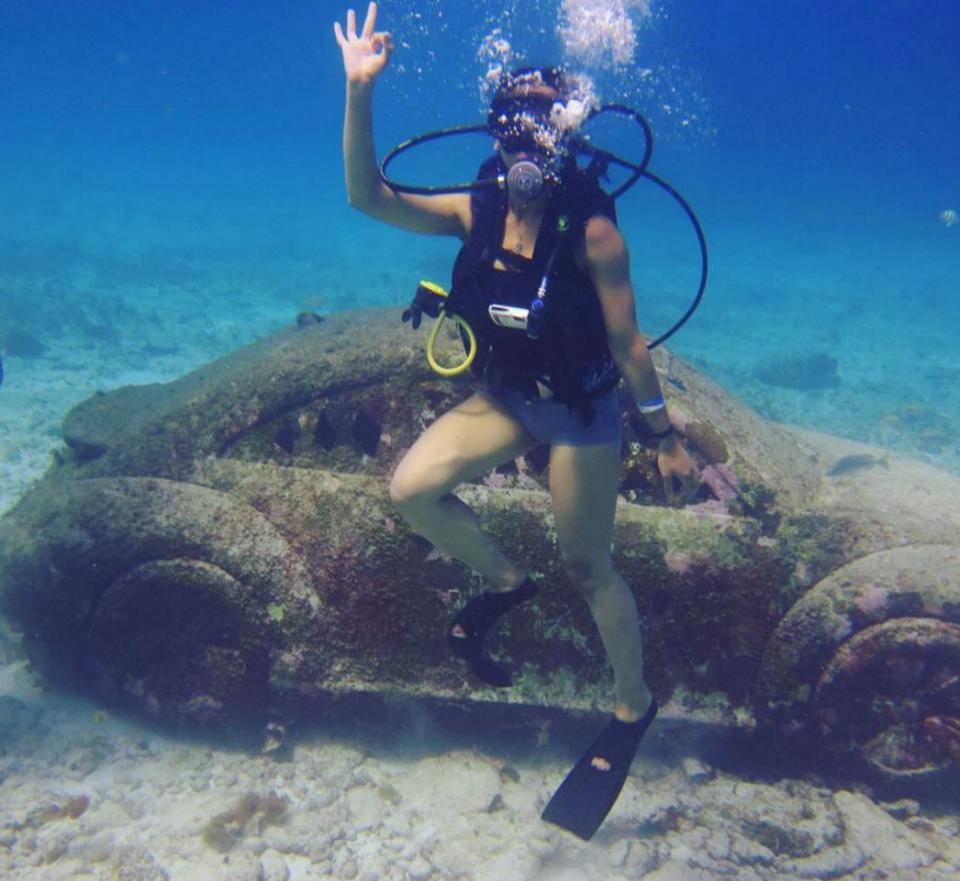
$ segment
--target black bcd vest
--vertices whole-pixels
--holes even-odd
[[[508,383],[528,390],[539,380],[549,387],[554,398],[580,410],[587,420],[592,416],[591,398],[607,393],[620,379],[611,355],[599,300],[591,279],[575,264],[574,249],[583,237],[587,220],[599,213],[616,222],[613,200],[593,181],[576,173],[566,175],[547,206],[531,260],[503,250],[502,246],[508,203],[507,192],[491,188],[471,193],[472,228],[470,237],[460,250],[453,268],[451,290],[444,309],[465,319],[477,337],[478,351],[471,370],[496,388]],[[538,339],[530,339],[525,331],[497,326],[486,311],[491,304],[530,308],[550,258],[556,250],[545,298],[543,330]],[[477,178],[493,177],[504,171],[498,156],[482,164]],[[493,267],[498,258],[508,269]]]

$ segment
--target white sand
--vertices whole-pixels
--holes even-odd
[[[948,881],[960,870],[960,818],[927,814],[912,801],[880,806],[866,795],[794,781],[756,783],[719,773],[692,758],[667,764],[656,758],[664,739],[655,724],[614,811],[591,843],[585,843],[539,820],[539,813],[570,761],[544,750],[514,764],[488,747],[484,752],[422,741],[418,747],[368,749],[317,730],[297,733],[291,759],[283,761],[169,737],[113,718],[86,701],[40,691],[20,664],[0,668],[0,871],[8,881],[58,881],[62,879],[121,879],[185,881],[326,881],[355,878],[364,881],[606,881],[688,879],[901,878]],[[225,826],[225,839],[203,834],[215,817],[231,811],[250,793],[279,798],[286,814],[272,823],[262,812]]]

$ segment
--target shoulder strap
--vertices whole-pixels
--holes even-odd
[[[565,209],[578,225],[583,226],[592,217],[598,214],[606,217],[616,224],[617,220],[614,199],[601,188],[599,184],[593,177],[580,173],[575,173],[564,180],[563,188]]]
[[[506,213],[506,193],[492,187],[471,191],[470,200],[472,225],[469,246],[475,254],[490,259],[493,249],[502,238],[502,228]],[[488,158],[479,168],[476,176],[477,180],[494,178],[503,173],[502,164],[499,157],[495,155]]]

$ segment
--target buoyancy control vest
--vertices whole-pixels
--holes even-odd
[[[460,316],[474,329],[478,348],[471,370],[495,388],[508,384],[528,390],[540,382],[549,388],[553,397],[591,418],[590,400],[614,388],[620,377],[611,355],[598,296],[591,279],[578,267],[574,255],[589,219],[598,213],[616,222],[614,202],[596,183],[575,173],[566,175],[547,204],[532,256],[529,260],[502,248],[508,204],[508,193],[490,188],[471,192],[472,233],[456,258],[446,311]],[[548,287],[543,302],[542,331],[534,339],[522,329],[500,326],[490,317],[489,308],[493,304],[526,309],[536,297],[542,279],[549,270]],[[504,172],[498,156],[483,163],[477,177],[488,177]],[[496,260],[507,268],[496,268]]]

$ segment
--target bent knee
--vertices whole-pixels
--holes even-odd
[[[394,506],[402,512],[415,510],[424,506],[434,504],[447,490],[443,487],[437,486],[435,481],[430,479],[429,475],[417,474],[413,469],[405,469],[401,467],[392,477],[389,487],[389,497]]]
[[[433,456],[428,460],[422,455],[408,455],[401,460],[392,477],[389,487],[389,496],[393,504],[401,511],[412,510],[434,504],[441,498],[450,492],[459,481],[461,473],[464,469],[463,463],[453,451],[448,451],[442,455]]]
[[[393,476],[389,485],[389,497],[394,506],[401,510],[408,507],[416,505],[416,500],[422,496],[423,490],[417,483],[398,471]]]

